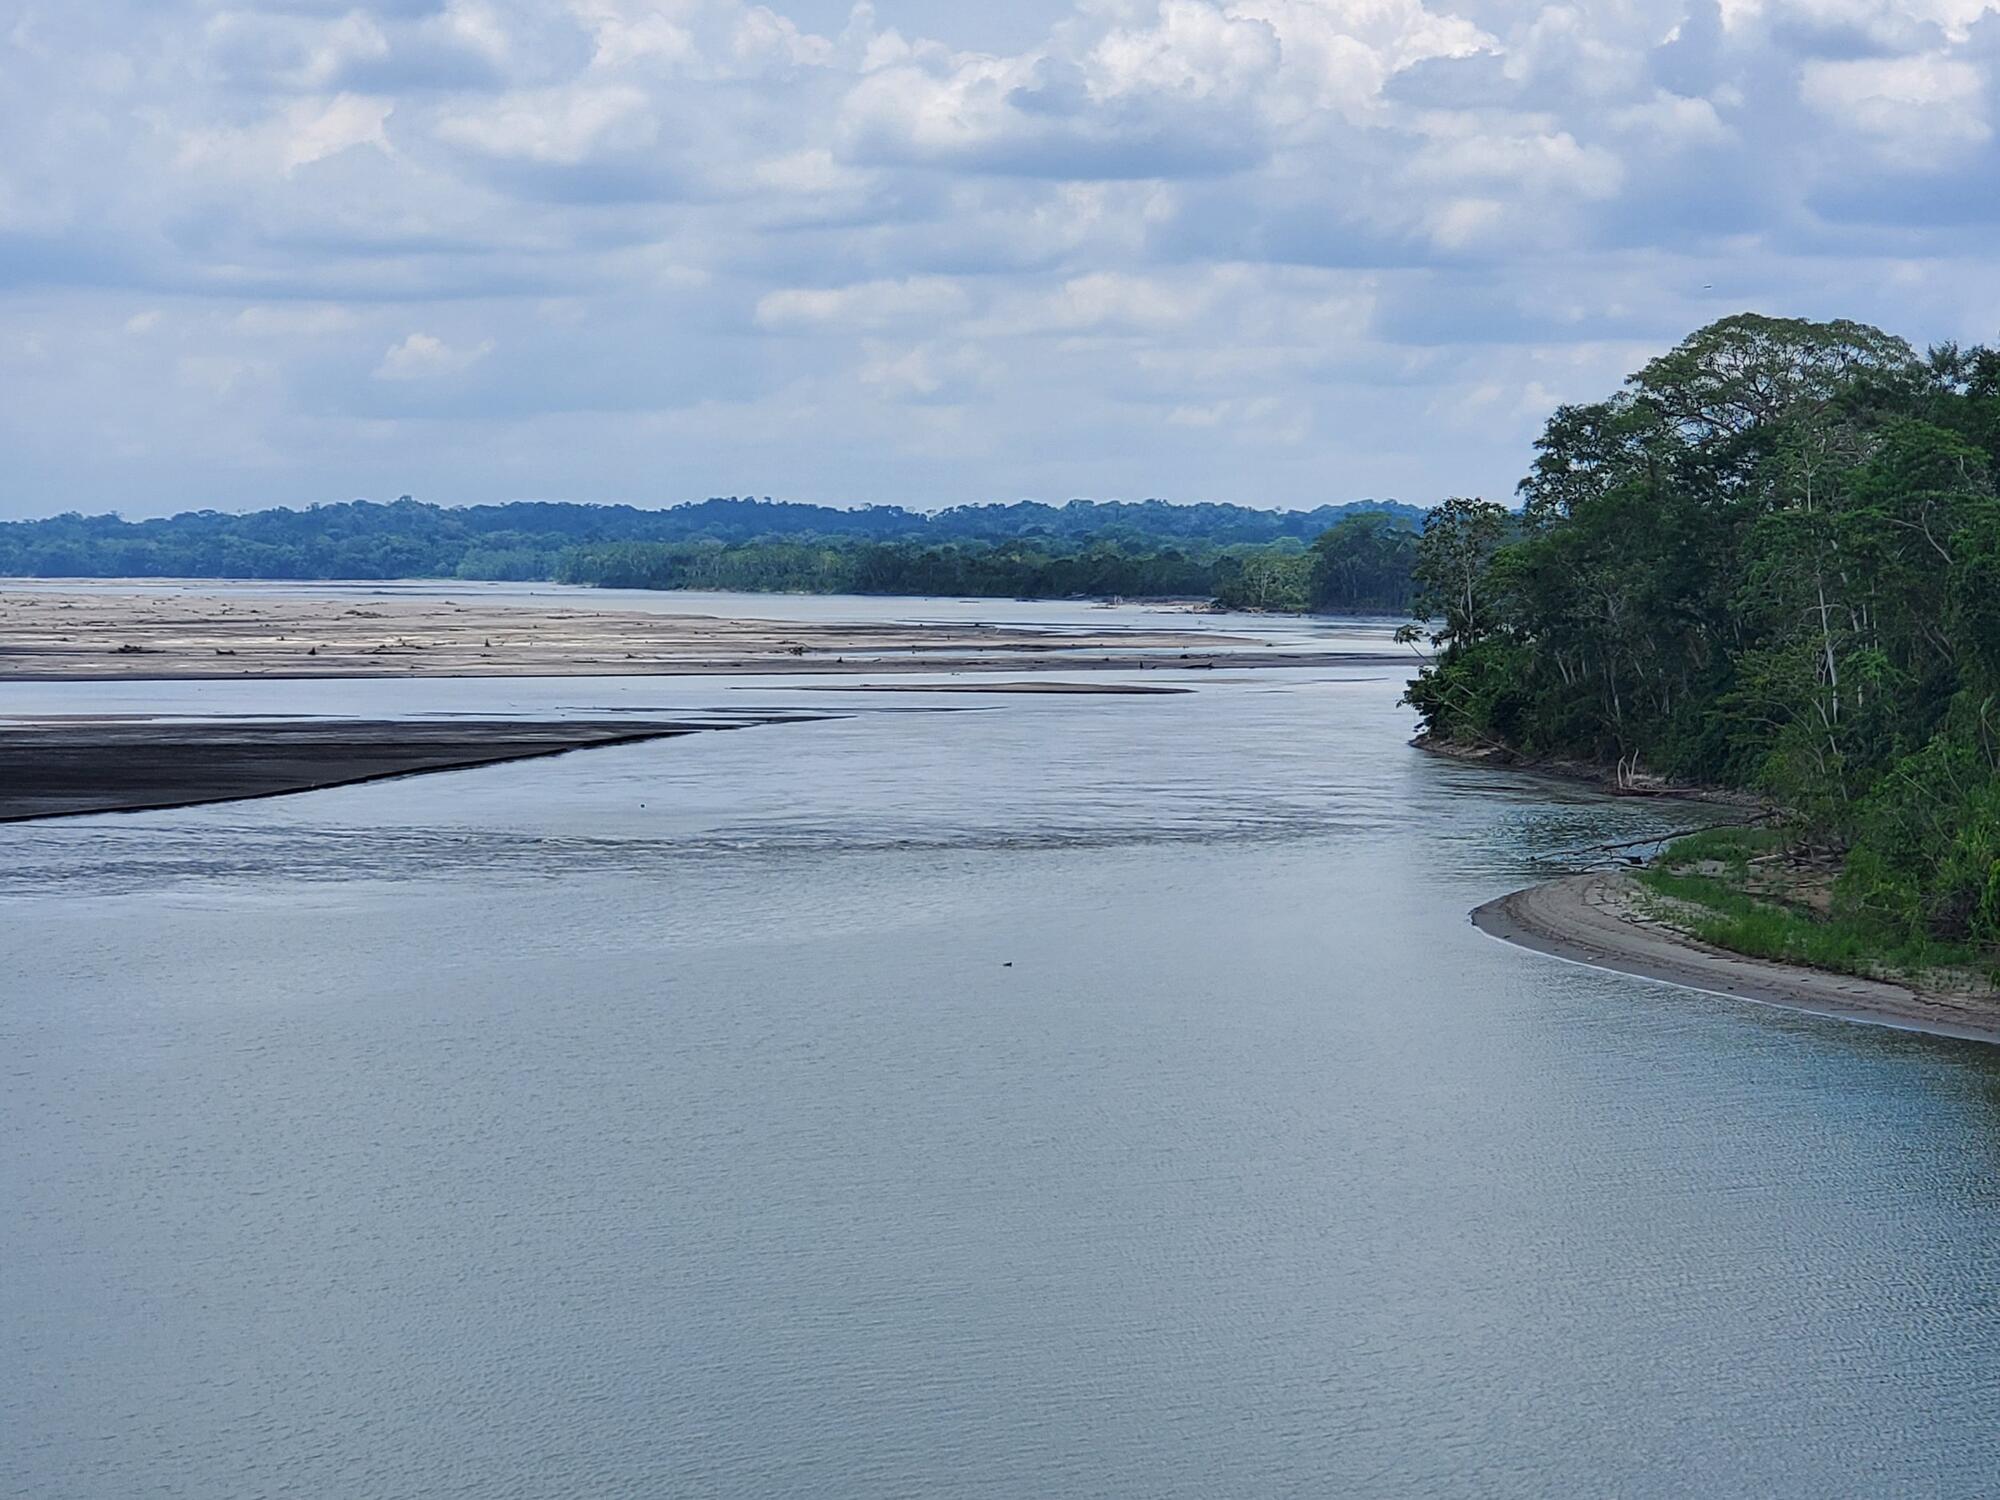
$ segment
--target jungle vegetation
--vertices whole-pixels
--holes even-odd
[[[1583,758],[1618,770],[1763,791],[1787,813],[1787,837],[1838,862],[1834,915],[1896,942],[2000,943],[2000,388],[2000,350],[1946,346],[1924,353],[1873,327],[1740,316],[1701,329],[1601,402],[1560,408],[1546,425],[1516,513],[1482,500],[1453,500],[1432,513],[1418,549],[1416,611],[1437,652],[1408,693],[1429,734],[1450,742],[1504,746],[1529,756]]]
[[[747,542],[619,543],[573,548],[559,560],[560,580],[607,587],[1039,598],[1106,597],[1211,599],[1227,609],[1402,613],[1412,598],[1417,532],[1400,517],[1380,512],[1358,512],[1344,517],[1307,546],[1291,536],[1272,544],[1180,542],[1143,535],[1085,537],[1069,544],[1060,539],[934,541],[756,540]]]
[[[1401,613],[1411,597],[1418,508],[1386,502],[1279,512],[1222,504],[1173,505],[1163,502],[972,505],[930,513],[881,506],[846,509],[731,497],[660,509],[545,502],[445,508],[404,497],[393,503],[356,502],[235,514],[204,511],[145,521],[75,514],[0,525],[0,575],[35,577],[191,577],[269,579],[437,578],[565,581],[627,587],[1039,597],[1108,596],[1216,598],[1228,607]]]

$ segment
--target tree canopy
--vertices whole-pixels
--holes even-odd
[[[1866,326],[1741,316],[1705,328],[1646,366],[1604,402],[1559,409],[1543,432],[1517,520],[1491,504],[1452,502],[1432,514],[1418,548],[1419,608],[1440,651],[1409,692],[1429,731],[1443,739],[1503,744],[1527,753],[1642,766],[1688,780],[1761,788],[1779,800],[1811,835],[1847,851],[1842,900],[1890,925],[2000,942],[2000,380],[2000,352],[1943,348],[1922,357],[1901,340]]]
[[[1384,581],[1380,544],[1362,561],[1377,524],[1411,532],[1422,511],[1391,502],[1288,511],[1215,504],[1035,502],[959,507],[930,514],[885,505],[846,509],[729,496],[662,509],[546,502],[446,508],[404,498],[385,504],[364,501],[238,514],[199,512],[145,521],[75,514],[0,525],[0,575],[41,577],[98,577],[567,579],[639,586],[979,593],[1176,595],[1206,597],[1227,590],[1241,604],[1263,596],[1271,607],[1401,608],[1393,577]],[[1315,538],[1359,516],[1366,529],[1348,532],[1357,550],[1333,578],[1296,559]]]
[[[563,581],[622,587],[1047,597],[1103,596],[1216,598],[1235,608],[1396,612],[1406,607],[1419,509],[1390,502],[1280,512],[1217,504],[1178,506],[1160,502],[973,505],[928,514],[892,507],[846,509],[731,497],[660,509],[547,502],[449,508],[402,498],[392,503],[357,502],[239,514],[200,512],[138,522],[72,513],[44,520],[0,524],[0,575],[43,577],[201,577],[267,579],[438,578]]]

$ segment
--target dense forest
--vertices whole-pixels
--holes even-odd
[[[1518,514],[1484,501],[1453,500],[1432,514],[1419,549],[1417,610],[1439,653],[1409,691],[1429,733],[1446,742],[1504,746],[1533,756],[1590,758],[1631,778],[1643,772],[1764,791],[1789,812],[1795,835],[1839,859],[1836,911],[1893,935],[1932,936],[1989,946],[2000,941],[2000,391],[2000,350],[1942,347],[1923,354],[1866,325],[1780,320],[1744,315],[1703,328],[1602,402],[1558,409],[1541,436]]]
[[[1240,608],[1400,611],[1408,604],[1420,509],[1387,501],[1282,512],[1221,504],[1173,505],[1163,502],[970,505],[927,514],[890,506],[845,509],[740,498],[712,499],[659,510],[551,502],[444,508],[405,497],[393,503],[356,502],[239,514],[198,512],[132,523],[112,515],[0,523],[0,575],[35,577],[200,577],[265,579],[437,578],[565,581],[633,587],[1061,597],[1101,595],[1211,597]]]
[[[862,542],[833,540],[605,544],[575,548],[562,555],[557,575],[562,581],[610,587],[1042,598],[1097,597],[1210,598],[1227,609],[1402,613],[1412,597],[1417,531],[1399,516],[1357,511],[1329,528],[1308,546],[1290,538],[1272,545],[1181,543],[1152,536],[1083,538],[1070,545],[1059,540]]]

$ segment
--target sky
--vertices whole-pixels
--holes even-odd
[[[408,495],[448,503],[554,498],[660,505],[716,494],[927,506],[1025,498],[1219,500],[1264,507],[1512,492],[1543,421],[1560,402],[1595,399],[1695,327],[1735,311],[1866,320],[1924,344],[2000,340],[2000,0],[874,0],[0,0],[0,517],[114,509],[130,516]]]

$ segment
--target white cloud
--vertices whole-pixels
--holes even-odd
[[[1612,109],[1607,120],[1616,131],[1667,146],[1721,146],[1735,140],[1735,132],[1726,124],[1712,101],[1669,94],[1662,91],[1647,100]]]
[[[253,361],[222,355],[187,355],[175,361],[175,372],[180,385],[204,396],[217,398],[233,396],[259,372],[259,366]]]
[[[1308,110],[1334,110],[1356,120],[1371,113],[1386,82],[1403,69],[1431,59],[1469,57],[1497,46],[1493,38],[1474,24],[1415,0],[1241,0],[1230,7],[1230,14],[1267,23],[1280,41],[1282,61],[1281,96],[1272,105],[1299,116]]]
[[[671,64],[683,62],[695,55],[695,40],[691,30],[671,17],[667,9],[653,5],[638,5],[612,0],[571,0],[571,9],[589,26],[595,46],[594,62],[598,68],[613,69],[632,63]]]
[[[856,373],[862,384],[893,400],[937,401],[963,398],[995,372],[993,363],[974,346],[931,343],[902,346],[870,340],[864,344],[864,358]]]
[[[1973,24],[2000,9],[2000,0],[1721,0],[1725,23],[1737,30],[1759,22],[1802,24],[1826,28],[1845,28],[1886,45],[1918,45],[1925,28],[1936,27],[1953,43],[1965,41]]]
[[[801,29],[795,22],[759,4],[748,9],[738,20],[730,39],[730,57],[739,70],[755,73],[774,71],[785,72],[798,68],[824,66],[834,59],[834,43]]]
[[[766,294],[757,303],[754,320],[763,328],[873,329],[909,321],[935,323],[960,318],[970,305],[966,293],[948,278],[929,277],[894,281],[880,281],[827,289],[783,289]]]
[[[232,82],[257,86],[316,92],[337,88],[351,68],[387,57],[391,44],[377,21],[358,8],[330,19],[244,10],[226,10],[212,16],[206,26],[205,49],[210,62]]]
[[[1141,332],[1189,324],[1211,305],[1219,290],[1215,277],[1207,276],[1196,279],[1142,276],[1110,272],[1096,272],[1072,278],[1046,294],[1031,298],[1012,309],[1003,326],[1016,333]]]
[[[241,333],[255,337],[303,338],[316,337],[343,332],[353,327],[357,321],[352,313],[340,306],[253,306],[242,309],[234,318],[234,326]]]
[[[2000,0],[1534,0],[1039,0],[1036,5],[900,4],[896,31],[863,6],[783,0],[106,0],[87,6],[31,0],[0,49],[0,349],[38,348],[32,375],[0,371],[0,432],[22,493],[229,502],[362,491],[389,469],[447,499],[539,492],[667,497],[746,485],[808,497],[952,501],[1000,493],[1148,492],[1308,502],[1341,493],[1504,492],[1549,401],[1599,395],[1634,361],[1707,318],[1740,308],[1866,317],[1923,341],[1994,339],[2000,207],[1982,188],[2000,172]],[[134,468],[86,422],[108,400],[133,413]]]
[[[754,168],[755,180],[760,186],[782,194],[812,195],[857,190],[867,184],[867,175],[836,162],[831,152],[824,148],[809,148],[758,162]]]
[[[570,0],[570,10],[588,27],[594,44],[593,67],[606,73],[628,68],[679,72],[706,80],[787,73],[800,68],[823,66],[835,59],[835,43],[802,27],[778,9],[731,0]]]
[[[632,151],[653,145],[659,128],[647,93],[635,85],[623,84],[551,88],[517,92],[495,102],[444,115],[437,125],[438,138],[488,156],[573,166],[603,151]]]
[[[370,145],[387,151],[386,122],[395,105],[389,100],[345,93],[326,98],[300,99],[245,127],[195,128],[182,135],[177,163],[182,169],[214,169],[229,175],[287,174],[355,147]]]
[[[479,362],[492,352],[495,345],[490,339],[471,346],[455,348],[436,336],[424,333],[412,333],[399,343],[389,348],[374,372],[374,378],[387,381],[406,381],[425,380],[458,373]]]
[[[1237,15],[1201,0],[1164,0],[1155,26],[1113,30],[1091,49],[1086,65],[1092,94],[1100,98],[1154,90],[1186,98],[1236,97],[1264,82],[1278,68],[1282,54],[1278,30],[1268,20]]]
[[[1988,142],[1993,137],[1986,106],[1990,80],[1972,61],[1931,53],[1904,57],[1811,62],[1805,68],[1802,87],[1805,100],[1836,128],[1851,129],[1871,138],[1881,149],[1916,164],[1937,163],[1941,151]]]
[[[1274,443],[1290,446],[1305,442],[1313,426],[1310,410],[1302,401],[1273,396],[1230,398],[1205,406],[1180,405],[1168,412],[1165,421],[1171,426],[1229,437],[1240,443],[1252,445]]]
[[[1472,188],[1494,197],[1524,192],[1537,197],[1575,197],[1599,201],[1616,195],[1624,174],[1619,158],[1605,148],[1584,146],[1567,132],[1510,135],[1489,130],[1459,132],[1418,152],[1410,167],[1414,175],[1456,188]]]

